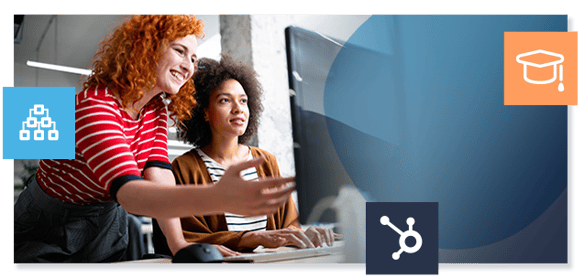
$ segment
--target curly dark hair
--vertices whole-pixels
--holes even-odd
[[[238,137],[238,141],[241,145],[247,143],[256,133],[259,125],[259,121],[263,108],[261,101],[263,90],[257,78],[257,73],[249,66],[240,61],[235,60],[226,54],[221,54],[221,61],[205,58],[200,59],[198,63],[198,69],[193,78],[196,90],[195,98],[198,104],[191,111],[192,117],[180,123],[178,134],[183,141],[199,147],[203,147],[211,143],[212,135],[209,124],[204,117],[204,109],[209,106],[209,98],[213,90],[221,86],[223,82],[229,79],[233,79],[239,82],[247,95],[248,100],[249,116],[248,125],[245,133]]]
[[[93,60],[93,73],[83,84],[84,89],[105,85],[117,92],[121,98],[122,104],[126,108],[143,97],[142,90],[152,88],[156,85],[155,69],[164,50],[170,42],[188,35],[194,35],[198,38],[204,37],[204,23],[190,15],[136,15],[131,17],[112,33],[100,44],[100,48]],[[177,122],[189,118],[191,108],[196,104],[193,97],[194,87],[190,80],[181,88],[177,94],[169,97],[172,101],[168,106],[169,116]],[[160,98],[155,98],[148,104],[159,107],[164,106]]]

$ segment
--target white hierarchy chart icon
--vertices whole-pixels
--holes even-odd
[[[45,131],[48,132],[47,136],[49,141],[57,141],[59,137],[59,133],[56,127],[56,122],[52,120],[49,114],[49,110],[45,108],[43,104],[35,104],[33,108],[29,110],[29,116],[26,120],[22,122],[22,128],[19,133],[19,137],[21,141],[29,141],[31,138],[31,130],[33,133],[33,139],[36,141],[41,141],[45,140]]]
[[[409,226],[409,230],[403,232],[393,224],[387,216],[382,216],[380,219],[380,224],[388,226],[400,235],[399,241],[400,249],[392,254],[392,258],[395,260],[399,259],[402,252],[405,252],[411,254],[416,253],[421,247],[423,241],[421,235],[417,231],[413,230],[413,226],[416,220],[412,217],[409,217],[406,222]],[[409,237],[413,237],[416,241],[413,247],[406,244],[406,239]]]

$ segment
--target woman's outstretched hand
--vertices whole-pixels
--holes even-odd
[[[221,179],[215,184],[215,188],[220,195],[221,203],[221,207],[227,212],[248,216],[270,215],[276,212],[288,199],[295,187],[294,183],[294,177],[283,178],[281,177],[274,177],[266,178],[256,181],[245,181],[241,176],[240,172],[246,169],[260,165],[265,162],[262,157],[233,165],[227,168]]]

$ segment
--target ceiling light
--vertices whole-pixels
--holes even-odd
[[[33,67],[52,70],[71,73],[79,74],[84,75],[91,75],[92,71],[87,69],[83,69],[71,67],[56,65],[31,61],[27,61],[27,65],[31,67]]]

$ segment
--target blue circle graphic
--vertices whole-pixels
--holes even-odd
[[[563,106],[503,106],[503,36],[505,31],[561,31],[566,29],[566,17],[558,16],[405,16],[373,16],[360,27],[339,52],[328,74],[324,95],[324,108],[331,139],[343,165],[355,185],[378,201],[421,202],[439,202],[439,248],[463,249],[483,246],[497,242],[519,232],[541,215],[567,187],[567,108]]]

